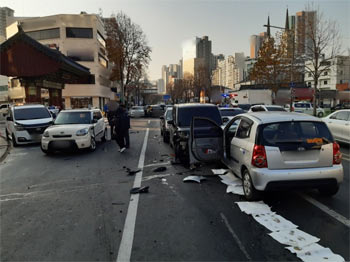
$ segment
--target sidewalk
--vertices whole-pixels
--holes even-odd
[[[9,149],[9,144],[5,136],[5,127],[0,124],[0,162],[3,161],[6,156]]]

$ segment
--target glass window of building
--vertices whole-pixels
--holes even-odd
[[[106,43],[104,38],[100,32],[98,30],[97,33],[97,39],[102,46],[105,47],[106,47]]]
[[[69,38],[93,38],[93,33],[92,28],[83,28],[67,27],[66,30],[66,37]]]
[[[106,59],[101,55],[99,53],[98,58],[99,62],[103,67],[107,68],[108,67],[108,63],[107,59]]]
[[[36,40],[52,39],[56,38],[60,38],[60,32],[59,28],[51,28],[53,29],[49,29],[34,31],[26,32],[27,35]]]
[[[92,97],[71,97],[71,107],[72,109],[79,108],[88,108],[92,106]]]

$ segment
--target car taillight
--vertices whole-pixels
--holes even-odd
[[[294,111],[294,107],[292,105],[291,110],[293,113]]]
[[[337,142],[333,142],[333,164],[341,164],[342,158],[342,153],[340,151],[340,147],[338,143]]]
[[[253,151],[251,164],[256,167],[261,168],[267,168],[268,166],[266,154],[264,146],[260,145],[255,145]]]

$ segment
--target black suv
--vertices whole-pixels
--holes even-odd
[[[189,163],[189,151],[188,143],[190,132],[191,124],[193,117],[201,117],[208,118],[214,121],[221,126],[222,124],[221,114],[220,113],[218,107],[212,104],[200,104],[191,103],[187,104],[178,104],[174,105],[172,112],[173,120],[168,121],[169,127],[170,140],[170,144],[175,150],[176,159],[184,163]]]

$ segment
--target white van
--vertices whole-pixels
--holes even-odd
[[[45,129],[53,123],[53,118],[49,111],[45,106],[38,104],[37,105],[31,104],[32,105],[10,106],[8,114],[6,120],[6,136],[12,140],[14,148],[15,147],[21,144],[37,143],[41,141],[41,137]]]

